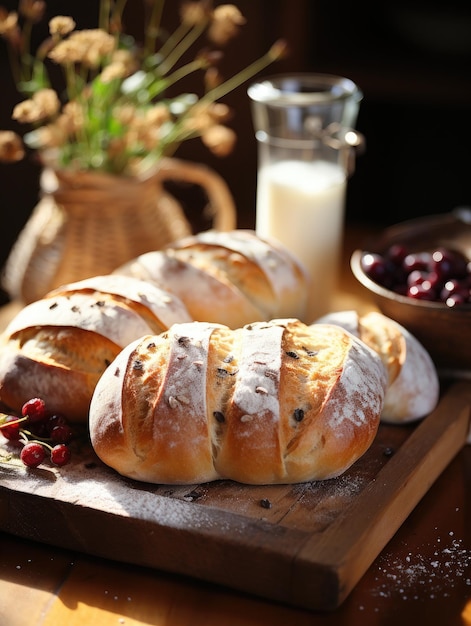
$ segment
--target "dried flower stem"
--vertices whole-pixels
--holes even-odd
[[[162,47],[159,52],[163,59],[159,67],[159,73],[166,75],[182,56],[201,35],[204,31],[207,25],[207,22],[202,22],[188,29],[188,26],[183,23],[175,32],[180,40],[176,43],[177,38],[171,37],[167,41]],[[185,29],[188,31],[185,33],[178,33],[178,31]],[[167,54],[167,48],[170,48],[169,52]]]
[[[113,14],[113,18],[116,19],[121,23],[122,18],[127,2],[127,0],[117,0],[114,9]]]
[[[101,0],[100,4],[99,19],[99,26],[102,30],[109,31],[110,20],[111,8],[111,4],[110,0]]]
[[[17,85],[21,82],[22,78],[21,64],[19,60],[18,56],[10,43],[11,42],[7,42],[7,47],[9,59],[9,63],[11,68],[12,76],[14,81]]]
[[[233,76],[209,91],[200,99],[199,103],[212,103],[226,95],[271,64],[274,61],[281,57],[285,49],[284,42],[276,42],[267,53]]]
[[[170,75],[165,79],[165,88],[167,88],[173,84],[177,82],[183,78],[194,72],[207,67],[207,63],[204,59],[200,58],[190,62],[182,66],[176,70]]]
[[[32,28],[33,24],[31,20],[27,19],[23,27],[22,55],[21,78],[22,81],[27,81],[31,79],[32,75],[31,52],[30,48],[31,46],[31,38]]]
[[[154,52],[157,38],[159,33],[165,0],[157,0],[153,3],[149,26],[146,31],[145,38],[144,52],[146,57]]]

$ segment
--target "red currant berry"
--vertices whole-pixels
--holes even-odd
[[[40,443],[34,442],[30,442],[25,445],[21,451],[20,456],[21,459],[24,464],[25,465],[32,468],[39,466],[45,458],[45,454],[44,447]]]
[[[57,426],[67,424],[67,420],[65,416],[63,414],[57,413],[53,413],[55,414],[50,415],[47,420],[47,428],[49,433],[51,433],[53,429]]]
[[[71,428],[66,424],[61,424],[54,427],[50,433],[50,437],[54,443],[69,443],[73,437],[73,432]]]
[[[6,417],[4,424],[0,430],[0,431],[7,440],[14,441],[18,441],[20,437],[20,423],[18,423],[18,417],[10,415]],[[12,424],[7,424],[10,422],[17,422]]]
[[[55,465],[60,467],[65,465],[69,463],[71,457],[71,453],[69,447],[63,443],[60,443],[53,447],[51,451],[51,462]]]
[[[37,398],[32,398],[23,405],[22,410],[22,414],[25,418],[27,416],[30,422],[37,422],[46,419],[47,415],[45,404],[44,400]]]

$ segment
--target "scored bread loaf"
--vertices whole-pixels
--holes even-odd
[[[235,330],[219,324],[200,322],[177,324],[158,336],[149,335],[132,343],[121,352],[99,380],[90,405],[89,427],[92,444],[98,458],[124,476],[151,483],[188,484],[224,479],[250,484],[294,483],[335,477],[347,470],[370,446],[377,432],[386,382],[385,370],[378,355],[351,334],[338,327],[321,325],[310,327],[293,318],[251,324]]]
[[[227,232],[211,230],[173,242],[163,250],[146,253],[116,269],[114,273],[129,275],[151,282],[177,295],[185,304],[194,321],[214,322],[237,328],[251,322],[290,317],[303,319],[306,311],[307,287],[307,275],[300,263],[278,242],[258,237],[254,231],[241,229]]]
[[[381,313],[374,311],[361,315],[354,311],[341,311],[328,314],[319,319],[318,323],[332,323],[341,326],[359,338],[380,355],[388,374],[388,384],[381,418],[383,422],[404,423],[423,418],[435,408],[438,402],[440,389],[438,374],[430,355],[418,340],[404,327]]]
[[[98,378],[123,347],[143,335],[162,332],[174,323],[191,321],[188,311],[177,297],[149,284],[131,277],[119,276],[99,276],[63,286],[48,293],[45,297],[26,306],[15,316],[0,337],[0,401],[12,410],[19,412],[23,403],[33,397],[41,397],[51,411],[63,413],[72,421],[86,421],[91,397]]]

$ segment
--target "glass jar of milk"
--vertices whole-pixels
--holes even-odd
[[[252,102],[253,117],[258,145],[259,166],[257,179],[256,230],[260,236],[276,238],[303,263],[307,271],[310,283],[305,321],[309,323],[331,310],[333,296],[336,286],[341,251],[347,183],[352,147],[361,141],[360,135],[352,130],[355,125],[362,94],[356,85],[348,79],[327,75],[303,74],[270,78],[249,86],[248,94]]]

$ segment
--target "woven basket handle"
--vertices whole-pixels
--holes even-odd
[[[208,167],[201,164],[192,163],[187,161],[173,158],[166,158],[161,160],[159,167],[159,172],[157,176],[161,181],[168,180],[188,182],[199,186],[205,190],[209,200],[213,222],[213,227],[217,230],[224,231],[228,231],[236,228],[237,217],[236,210],[233,198],[229,189],[222,177]]]

